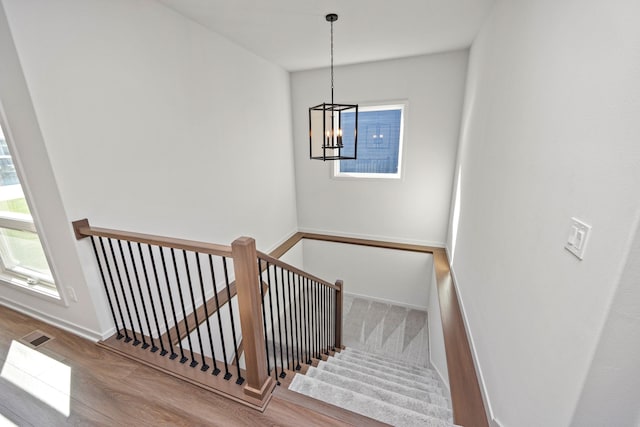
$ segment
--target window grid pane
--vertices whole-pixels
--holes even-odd
[[[360,112],[358,119],[358,151],[356,160],[341,160],[339,166],[339,173],[374,174],[397,174],[399,169],[399,159],[402,117],[402,109],[397,108],[389,109],[382,108],[377,110]],[[354,122],[356,116],[352,113],[344,113],[343,120],[347,125]],[[343,142],[346,148],[352,149],[354,142],[353,138],[345,138]]]

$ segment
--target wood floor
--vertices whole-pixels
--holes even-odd
[[[270,404],[264,413],[248,408],[103,349],[93,343],[4,307],[0,306],[0,394],[0,426],[10,425],[6,420],[18,426],[63,426],[67,425],[112,426],[306,426],[382,425],[373,420],[314,401],[280,387],[276,389]],[[17,340],[37,329],[55,338],[36,350],[71,368],[70,393],[67,399],[70,414],[67,416],[27,392],[7,379],[4,368],[25,362],[14,360],[7,362],[11,346],[18,347]],[[62,388],[54,382],[47,386],[46,372],[37,379],[30,375],[27,381],[40,386],[40,391],[49,387]]]

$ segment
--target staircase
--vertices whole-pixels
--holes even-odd
[[[415,366],[386,357],[348,348],[324,361],[320,361],[316,367],[309,367],[305,374],[296,374],[288,389],[345,409],[395,426],[429,426],[438,427],[453,426],[451,408],[447,392],[432,369]]]

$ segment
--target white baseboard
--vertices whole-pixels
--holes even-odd
[[[499,426],[495,417],[486,385],[481,367],[478,360],[478,356],[472,332],[469,325],[463,300],[459,289],[458,282],[453,266],[450,266],[450,270],[454,286],[457,296],[464,325],[467,335],[473,360],[480,386],[481,393],[488,419],[495,425]],[[451,259],[449,248],[445,247],[448,259]]]
[[[54,316],[34,310],[26,306],[7,299],[3,297],[0,297],[0,304],[19,312],[66,331],[91,341],[96,342],[105,338],[108,337],[107,332],[102,333],[84,327]]]
[[[391,305],[401,306],[407,308],[426,312],[428,307],[424,306],[420,306],[408,304],[402,302],[381,298],[371,296],[367,295],[357,294],[348,292],[344,292],[345,295],[347,295],[359,298]]]
[[[298,231],[317,234],[324,234],[334,236],[355,238],[371,240],[376,240],[388,242],[400,243],[417,245],[434,247],[445,248],[445,242],[436,241],[418,240],[394,237],[390,236],[362,234],[318,229],[308,228],[304,228],[300,227]]]

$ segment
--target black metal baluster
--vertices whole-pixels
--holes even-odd
[[[217,284],[213,262],[213,258],[211,254],[208,254],[209,262],[212,278],[214,295],[216,304],[216,311],[218,320],[219,330],[224,362],[225,372],[224,379],[229,380],[232,376],[229,371],[228,366],[227,355],[226,350],[225,339],[223,331],[219,300],[217,288]],[[215,369],[211,374],[217,376],[220,372]]]
[[[228,273],[227,261],[227,257],[222,257],[225,277],[225,282],[227,290],[229,312],[230,316],[234,346],[235,355],[237,362],[237,377],[236,384],[240,385],[244,382],[244,378],[241,375],[237,342],[234,317],[230,292],[230,285]]]
[[[260,279],[261,304],[262,309],[263,325],[265,344],[268,375],[271,376],[271,371],[269,354],[268,341],[267,330],[265,302],[264,289],[263,285],[264,281],[262,264],[262,260],[258,257],[258,268]],[[274,359],[275,361],[275,354]]]
[[[189,325],[188,325],[186,308],[184,302],[183,293],[176,260],[174,248],[170,248],[171,257],[174,269],[174,273],[178,290],[179,298],[181,305],[184,322],[185,334],[187,339],[188,349],[190,353],[191,357],[191,367],[197,366],[192,348],[191,335],[189,331]],[[183,355],[179,363],[186,363],[189,359]],[[180,337],[179,330],[178,333],[178,337]],[[177,330],[177,324],[176,327]]]
[[[301,342],[300,345],[303,365],[307,363],[306,346],[306,337],[304,324],[304,278],[298,274],[298,292],[299,318],[300,338]]]
[[[305,329],[307,341],[306,343],[307,349],[307,364],[312,364],[312,354],[311,341],[310,318],[310,309],[309,298],[310,294],[309,289],[309,281],[307,277],[303,278],[304,286],[304,291],[305,313]]]
[[[305,316],[306,312],[305,305],[305,279],[303,276],[299,276],[299,285],[300,317],[301,345],[303,357],[303,361],[306,365],[309,359],[308,357],[307,334]]]
[[[277,384],[280,385],[280,383],[277,379],[278,377],[277,354],[276,350],[275,333],[275,328],[274,323],[273,312],[272,295],[274,292],[271,282],[271,274],[270,263],[266,261],[267,271],[267,277],[268,291],[270,314],[272,343],[274,359],[274,368]]]
[[[313,284],[316,303],[316,345],[318,352],[318,359],[322,361],[322,333],[321,329],[322,329],[320,321],[321,312],[320,307],[320,283],[314,281]]]
[[[316,347],[316,355],[318,360],[321,360],[320,341],[320,319],[319,290],[319,286],[318,282],[314,280],[312,283],[313,288],[314,302],[314,308],[315,314],[314,318],[315,324],[314,330]]]
[[[294,274],[294,302],[295,308],[294,312],[295,316],[296,338],[296,342],[298,358],[298,362],[296,367],[296,371],[301,369],[301,361],[303,361],[304,353],[303,355],[302,340],[302,333],[300,325],[300,321],[301,317],[300,312],[301,308],[300,303],[300,277],[298,274]]]
[[[136,283],[142,306],[142,310],[146,323],[151,341],[154,348],[155,346],[153,339],[151,328],[147,312],[147,305],[145,299],[143,295],[142,290],[139,279],[135,260],[130,241],[127,241],[127,245],[132,266],[134,270],[134,276]],[[144,349],[148,348],[150,344],[146,342],[144,332],[140,324],[143,344],[142,347]],[[129,275],[127,270],[127,278],[131,287],[131,280],[129,279]],[[132,291],[132,295],[135,303],[135,295],[133,295],[133,289]],[[136,309],[136,314],[139,316]],[[123,261],[124,259],[124,253],[123,255]],[[138,316],[139,323],[140,320]],[[126,268],[126,262],[125,265]]]
[[[296,363],[296,355],[297,357],[296,348],[297,346],[294,334],[295,334],[295,323],[293,314],[294,310],[293,306],[294,302],[291,293],[292,286],[291,285],[291,278],[292,272],[287,271],[288,303],[289,309],[289,323],[291,335],[290,335],[292,358],[292,365],[291,369],[293,370],[298,369],[295,367],[300,365]]]
[[[159,324],[156,312],[156,309],[153,296],[151,289],[148,275],[141,244],[138,241],[137,246],[138,250],[143,272],[143,277],[144,277],[151,305],[151,312],[152,312],[156,327],[156,332],[160,345],[160,349],[166,352],[161,337]],[[152,345],[151,352],[156,353],[159,349],[155,344],[153,340],[153,334],[150,334]]]
[[[180,337],[180,333],[172,292],[169,279],[163,247],[159,247],[165,280],[169,297],[174,323],[176,329],[177,341],[180,352],[181,359],[181,363],[183,363],[187,360],[185,356],[182,344],[182,340]],[[172,352],[170,359],[175,359],[178,355]],[[169,335],[169,326],[167,324],[167,331]]]
[[[193,289],[193,286],[186,251],[182,249],[187,278],[190,294],[195,324],[196,333],[198,340],[199,348],[201,355],[201,370],[206,371],[209,367],[205,361],[204,350],[202,344],[201,334],[200,329],[200,322],[198,321],[197,310]],[[195,367],[198,363],[192,360],[191,367]],[[205,302],[203,298],[203,304],[206,304],[206,300]],[[197,252],[195,255],[197,256]]]
[[[177,356],[174,350],[168,321],[163,297],[160,283],[155,262],[155,258],[153,254],[152,248],[150,244],[147,244],[147,246],[154,276],[155,281],[158,292],[158,298],[160,302],[164,323],[167,335],[168,342],[168,346],[170,350],[170,358],[174,360]],[[160,341],[162,348],[160,355],[164,356],[169,353],[164,347],[163,342],[161,337]],[[158,247],[158,251],[162,252],[162,248]],[[160,330],[158,332],[160,335]]]
[[[120,332],[120,329],[117,320],[114,308],[112,301],[111,293],[109,291],[107,283],[105,277],[103,269],[102,263],[98,254],[97,248],[94,239],[96,238],[93,236],[90,237],[95,256],[97,260],[102,281],[104,286],[112,316],[117,333],[117,339],[123,338],[123,336]],[[125,329],[124,326],[124,320],[123,323],[123,329]],[[116,303],[117,301],[117,294],[116,296]],[[106,257],[105,260],[106,263]]]
[[[279,297],[279,285],[277,271],[277,266],[274,265],[273,269],[274,277],[275,294],[277,314],[278,326],[279,343],[280,349],[280,354],[281,368],[280,377],[283,378],[287,375],[284,371],[283,344],[282,346],[282,330],[281,317]]]
[[[217,367],[216,357],[213,342],[212,334],[210,324],[210,315],[208,311],[208,306],[205,292],[203,279],[200,259],[200,255],[197,253],[195,253],[196,262],[200,287],[205,314],[205,323],[206,323],[209,342],[214,371],[221,372]],[[203,365],[201,368],[202,371],[205,371],[210,367],[204,363],[204,351],[203,353]],[[215,294],[215,282],[214,281],[213,288]]]
[[[331,346],[330,340],[331,342],[330,335],[330,314],[331,310],[330,301],[330,294],[331,290],[328,286],[325,289],[325,328],[326,326],[325,337],[326,351],[329,355]]]
[[[330,348],[333,352],[336,350],[335,346],[335,342],[334,331],[335,333],[334,322],[335,317],[334,310],[334,304],[333,297],[335,290],[330,288],[329,291],[329,335],[330,339],[329,340]]]
[[[291,370],[292,366],[290,358],[290,350],[288,337],[287,314],[287,294],[285,286],[284,277],[284,269],[280,267],[280,282],[282,285],[282,296],[283,312],[285,335],[285,343],[287,366],[286,370]]]
[[[324,296],[325,286],[320,283],[318,287],[319,293],[319,300],[320,298],[319,304],[320,304],[319,308],[320,318],[320,350],[321,354],[327,354],[325,344],[325,332],[326,328],[325,319],[326,318],[325,313]]]
[[[324,307],[325,319],[325,354],[329,355],[330,343],[330,336],[329,338],[330,327],[329,323],[330,319],[329,315],[330,309],[329,297],[330,293],[330,288],[324,286],[324,301],[325,309]]]
[[[332,307],[331,316],[331,327],[330,327],[332,338],[332,346],[334,351],[338,350],[337,349],[336,342],[336,334],[335,336],[336,328],[336,324],[337,302],[337,290],[332,290],[331,295],[332,300],[331,303]]]
[[[310,334],[311,358],[317,358],[316,338],[315,323],[315,317],[316,315],[315,302],[314,283],[312,279],[308,279],[309,301],[309,324]]]
[[[133,335],[134,345],[140,344],[140,342],[137,338],[130,311],[129,306],[120,273],[118,266],[117,260],[115,256],[115,252],[113,248],[112,239],[108,238],[107,240],[109,245],[112,256],[113,263],[116,270],[117,277],[119,282],[125,306],[131,327],[131,331]],[[131,338],[125,333],[125,342],[130,342]]]
[[[324,332],[325,328],[324,321],[325,318],[324,313],[323,294],[324,290],[324,285],[318,282],[317,286],[318,292],[318,311],[319,315],[318,319],[319,327],[319,351],[320,355],[325,354],[324,339]]]
[[[325,287],[320,283],[318,287],[319,292],[319,296],[320,302],[319,300],[320,307],[319,305],[320,321],[320,350],[321,354],[325,354],[326,356],[325,338],[324,334],[326,329],[325,321],[326,315],[325,317],[324,304],[324,293]]]
[[[141,321],[137,303],[132,284],[130,277],[129,270],[125,256],[121,240],[118,240],[118,245],[121,258],[125,274],[125,276],[128,288],[129,289],[134,309],[135,316],[142,340],[137,342],[134,339],[134,346],[139,345],[142,341],[143,348],[147,348],[149,346],[146,342],[144,332]]]

